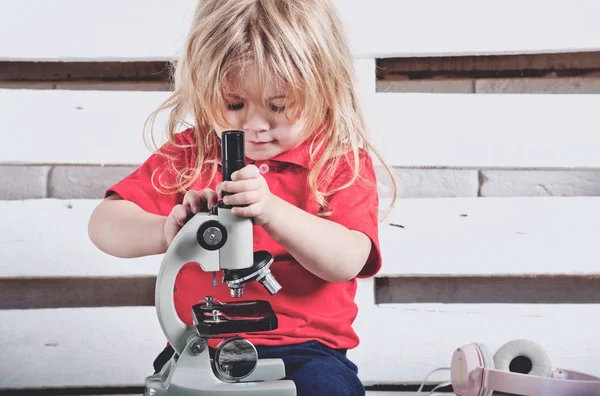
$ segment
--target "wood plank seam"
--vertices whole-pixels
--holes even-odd
[[[416,79],[427,80],[435,80],[441,78],[522,78],[526,77],[558,79],[562,77],[585,76],[592,78],[600,78],[600,51],[588,52],[528,54],[519,55],[450,56],[399,58],[377,58],[376,79],[381,80]],[[149,61],[99,62],[66,62],[0,61],[0,81],[25,82],[49,82],[60,83],[80,81],[85,82],[159,82],[164,83],[163,90],[168,90],[170,81],[169,70],[173,67],[174,61]]]

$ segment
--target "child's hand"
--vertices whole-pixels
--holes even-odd
[[[252,217],[254,225],[263,225],[269,222],[274,216],[275,211],[274,202],[274,196],[270,191],[266,181],[255,165],[248,165],[243,168],[233,173],[231,176],[232,181],[224,181],[219,186],[219,195],[221,196],[223,190],[232,194],[223,196],[223,203],[229,205],[244,205],[244,206],[232,208],[232,213],[239,216],[246,217]]]
[[[192,216],[199,212],[207,212],[212,206],[216,204],[218,198],[216,192],[210,189],[205,189],[199,192],[197,191],[188,191],[185,195],[182,204],[176,205],[167,218],[164,225],[164,234],[166,245],[168,247],[179,231]]]

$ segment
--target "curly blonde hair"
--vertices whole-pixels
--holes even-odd
[[[258,71],[258,80],[262,90],[272,85],[285,86],[287,108],[293,109],[292,117],[303,120],[312,143],[312,150],[311,165],[308,181],[310,190],[325,216],[328,212],[327,197],[335,192],[321,189],[324,180],[332,180],[337,164],[344,158],[352,158],[353,176],[343,184],[336,183],[336,191],[354,183],[359,174],[360,159],[359,147],[376,156],[387,171],[393,184],[393,203],[396,198],[396,181],[390,168],[366,137],[364,118],[357,99],[353,61],[342,24],[330,0],[201,0],[197,5],[183,51],[176,63],[173,73],[173,92],[148,118],[145,127],[151,129],[159,112],[170,109],[167,127],[167,136],[170,143],[177,147],[175,136],[181,126],[191,127],[187,120],[193,121],[197,156],[193,169],[170,169],[176,173],[175,184],[161,186],[169,190],[185,192],[202,171],[209,169],[214,178],[218,165],[214,158],[220,143],[212,125],[227,125],[225,119],[227,107],[224,91],[228,77],[245,64],[253,61]],[[353,156],[343,156],[351,151]]]

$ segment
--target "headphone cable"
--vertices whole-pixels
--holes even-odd
[[[423,380],[417,392],[418,393],[422,393],[425,383],[429,377],[430,376],[436,372],[441,371],[448,370],[452,369],[449,367],[441,367],[433,370],[429,372]],[[439,388],[444,386],[451,385],[451,382],[445,382],[440,384],[439,384],[434,388],[430,391],[430,396],[443,395],[445,395],[441,393],[433,394],[434,391]]]

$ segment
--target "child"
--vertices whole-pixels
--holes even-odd
[[[161,110],[169,109],[168,140],[135,171],[108,189],[103,201],[90,217],[89,232],[91,240],[105,253],[122,257],[162,254],[189,217],[216,204],[223,191],[231,193],[223,197],[224,204],[240,205],[233,214],[253,218],[254,250],[268,250],[275,259],[270,269],[283,288],[271,297],[257,281],[246,284],[243,299],[268,299],[278,316],[279,327],[275,331],[239,334],[256,345],[260,358],[283,358],[288,379],[294,380],[299,395],[365,395],[365,391],[357,375],[357,367],[345,355],[360,342],[352,327],[358,309],[354,302],[357,278],[375,276],[381,265],[378,235],[378,198],[375,173],[369,153],[379,156],[366,139],[362,116],[358,106],[353,77],[353,63],[340,21],[330,0],[204,0],[199,3],[183,53],[176,65],[174,93],[149,119],[150,123]],[[191,307],[208,294],[221,301],[231,301],[227,285],[212,286],[212,274],[201,271],[198,265],[187,263],[176,278],[174,295],[177,314],[188,325],[192,325]],[[226,129],[244,130],[247,166],[233,175],[232,181],[220,183],[220,134]],[[180,129],[187,117],[195,125]],[[157,359],[157,371],[165,361]],[[211,348],[221,339],[211,339]]]

